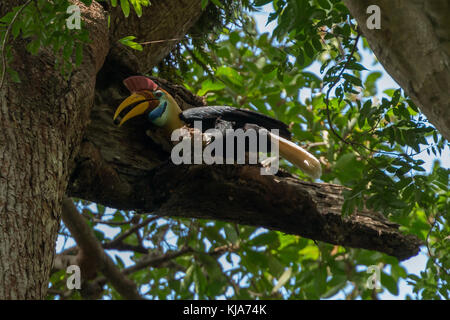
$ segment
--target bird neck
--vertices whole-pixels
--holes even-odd
[[[185,125],[184,124],[180,119],[180,115],[182,111],[181,109],[175,100],[170,94],[166,94],[167,100],[167,119],[163,126],[166,131],[170,134],[176,129],[180,128]]]

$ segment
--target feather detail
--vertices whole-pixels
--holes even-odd
[[[157,89],[158,85],[150,79],[144,76],[132,76],[127,78],[123,81],[123,82],[129,91],[133,93],[145,90],[153,91]]]
[[[257,112],[244,109],[239,109],[227,106],[206,106],[204,107],[200,107],[188,109],[183,111],[180,116],[181,120],[191,125],[196,121],[202,121],[203,128],[204,130],[215,127],[216,119],[232,122],[234,122],[234,128],[242,128],[247,124],[254,124],[269,130],[278,128],[280,136],[290,140],[291,135],[286,124],[278,120]]]

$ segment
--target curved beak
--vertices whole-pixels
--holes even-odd
[[[159,100],[155,98],[151,92],[146,93],[145,95],[140,93],[134,93],[122,102],[117,109],[114,115],[113,120],[115,120],[124,109],[131,108],[131,110],[120,120],[119,127],[124,123],[130,119],[143,114],[149,109],[155,109],[159,104]]]

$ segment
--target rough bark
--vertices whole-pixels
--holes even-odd
[[[136,18],[135,14],[131,13],[129,18],[125,19],[121,9],[118,7],[111,9],[111,28],[110,33],[113,46],[110,55],[111,59],[127,65],[136,73],[147,73],[172,50],[199,18],[202,13],[200,0],[180,0],[160,1],[151,1],[151,6],[145,9],[143,15],[140,19]],[[128,49],[118,44],[117,41],[122,38],[131,35],[136,36],[136,42],[163,41],[156,43],[148,44],[144,45],[145,50],[139,51]]]
[[[355,17],[362,32],[367,39],[371,48],[385,69],[413,100],[428,119],[440,132],[445,139],[450,140],[450,30],[448,19],[450,12],[450,2],[445,0],[344,0],[351,13]],[[378,5],[381,10],[381,29],[368,30],[366,22],[369,16],[366,12],[369,5]]]
[[[94,101],[97,78],[106,80],[115,66],[136,67],[132,73],[146,72],[172,49],[176,42],[170,41],[158,45],[146,46],[144,51],[136,56],[128,50],[122,50],[117,40],[132,33],[138,35],[141,41],[182,37],[201,15],[200,1],[152,1],[152,6],[144,9],[144,15],[139,19],[133,12],[127,20],[118,9],[111,9],[111,29],[107,25],[107,11],[95,1],[89,8],[74,0],[80,6],[85,28],[89,31],[92,43],[85,48],[83,63],[67,81],[55,70],[53,54],[48,50],[42,48],[36,56],[29,55],[25,50],[26,42],[14,41],[14,61],[12,67],[18,72],[23,83],[15,84],[7,80],[1,92],[0,125],[2,131],[0,141],[0,299],[39,299],[45,296],[54,254],[54,247],[60,218],[61,204],[70,175],[74,167],[73,160],[78,152]],[[12,0],[0,2],[0,16],[26,1]],[[108,79],[114,83],[120,75]]]
[[[83,65],[72,74],[71,78],[67,81],[55,70],[53,55],[47,50],[42,50],[34,57],[24,51],[25,43],[18,41],[14,43],[13,54],[15,58],[12,66],[23,80],[20,84],[6,82],[1,94],[0,123],[2,130],[0,139],[0,299],[44,299],[47,289],[49,276],[54,254],[54,248],[60,217],[61,203],[67,184],[71,165],[82,138],[79,133],[83,131],[89,119],[89,112],[93,103],[96,74],[102,64],[108,48],[108,33],[106,16],[100,5],[94,3],[91,11],[81,5],[93,43],[85,49]],[[13,7],[24,3],[24,1],[2,1],[2,15]]]

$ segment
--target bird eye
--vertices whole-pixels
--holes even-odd
[[[161,91],[156,91],[154,94],[155,97],[157,98],[161,98],[163,96],[163,92]]]

